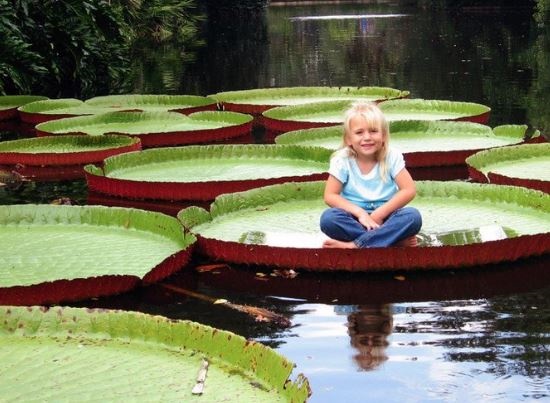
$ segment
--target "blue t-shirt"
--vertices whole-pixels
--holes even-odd
[[[370,211],[375,209],[389,200],[398,190],[395,178],[400,171],[406,167],[402,153],[390,147],[386,157],[386,164],[387,168],[386,181],[382,180],[379,163],[378,162],[368,174],[362,174],[354,157],[350,157],[346,148],[337,151],[332,157],[330,161],[329,173],[342,183],[342,190],[341,194],[344,198],[357,205],[365,209]]]

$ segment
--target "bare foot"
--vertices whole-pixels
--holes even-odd
[[[418,246],[418,244],[416,236],[411,236],[400,241],[395,244],[394,245],[394,246],[405,247],[414,247]]]
[[[332,239],[328,239],[323,242],[323,248],[338,248],[353,249],[357,249],[357,245],[354,242],[350,241],[348,242],[340,241]]]

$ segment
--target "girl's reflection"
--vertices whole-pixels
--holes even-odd
[[[338,307],[340,311],[348,311],[348,333],[350,337],[350,344],[357,350],[357,354],[354,355],[354,359],[362,370],[373,370],[387,360],[386,349],[388,345],[387,337],[392,333],[393,324],[392,313],[392,309],[390,304],[370,304],[353,306]]]

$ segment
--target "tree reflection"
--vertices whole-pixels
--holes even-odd
[[[223,91],[256,88],[259,86],[258,78],[264,66],[268,51],[267,26],[265,9],[251,9],[241,8],[216,10],[210,8],[205,30],[206,46],[198,54],[197,62],[190,66],[186,74],[185,80],[181,80],[180,93],[197,93],[204,95]]]
[[[550,24],[545,24],[541,23],[538,27],[536,40],[533,44],[530,50],[530,57],[536,69],[537,80],[534,80],[528,94],[528,117],[534,126],[540,129],[543,134],[549,138],[550,134],[550,59],[548,56],[550,53]],[[540,0],[539,11],[535,14],[535,18],[539,21],[547,21],[550,14],[550,2]]]
[[[500,296],[488,299],[443,301],[407,307],[404,308],[412,320],[400,323],[394,327],[394,333],[408,333],[437,335],[437,338],[430,337],[429,346],[444,348],[443,358],[448,361],[460,363],[484,363],[484,371],[498,377],[517,375],[543,380],[547,374],[547,362],[550,328],[549,316],[550,312],[550,288],[537,292]]]

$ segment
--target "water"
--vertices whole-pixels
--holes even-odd
[[[525,401],[544,400],[550,396],[548,372],[550,328],[550,275],[547,256],[515,263],[431,273],[355,274],[329,274],[299,273],[295,278],[285,278],[271,268],[233,267],[198,274],[193,268],[205,262],[199,259],[169,281],[177,285],[236,303],[265,307],[290,318],[293,326],[286,330],[271,323],[259,322],[244,314],[153,286],[123,295],[80,302],[72,305],[123,308],[191,320],[232,331],[268,344],[297,364],[296,371],[306,374],[312,386],[311,402]],[[477,102],[492,106],[490,125],[525,123],[548,132],[550,120],[550,47],[547,32],[537,26],[529,10],[484,8],[453,12],[386,5],[271,6],[264,14],[250,14],[243,18],[217,18],[204,33],[205,47],[183,51],[167,47],[146,50],[134,89],[138,92],[206,95],[220,91],[277,86],[316,85],[387,86],[411,91],[411,97]],[[24,183],[18,188],[0,188],[0,203],[7,204],[36,202],[45,203],[64,195],[83,205],[88,199],[84,181]],[[1,140],[16,137],[17,129],[0,132]],[[263,142],[261,130],[255,137]]]

